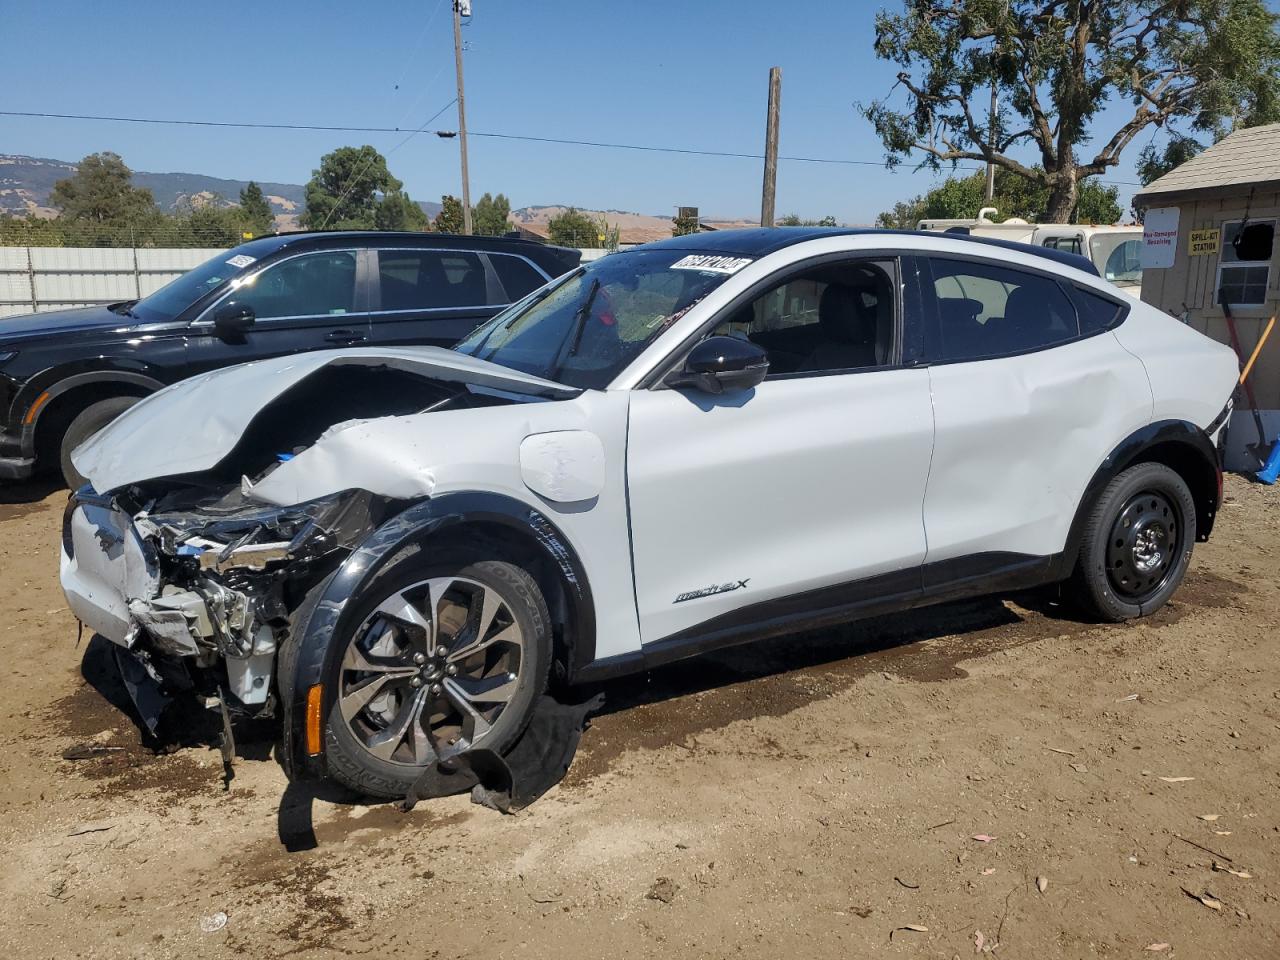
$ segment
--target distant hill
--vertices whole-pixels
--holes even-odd
[[[0,154],[0,214],[54,216],[57,212],[47,205],[55,182],[75,174],[76,163],[44,158]],[[184,172],[162,173],[135,171],[132,178],[135,185],[151,190],[158,206],[166,212],[175,212],[209,203],[232,206],[249,182]],[[295,228],[304,206],[304,187],[299,184],[258,181],[277,218],[277,228]],[[418,202],[429,217],[434,217],[441,209],[439,202]]]
[[[633,212],[614,210],[596,211],[579,208],[583,213],[596,218],[603,216],[611,226],[619,229],[619,238],[622,243],[642,243],[672,237],[673,222],[671,215],[647,215]],[[511,218],[518,227],[540,236],[547,237],[549,221],[569,209],[566,205],[525,206],[512,211]],[[754,222],[739,219],[723,220],[710,220],[702,217],[702,224],[719,229],[738,227],[758,226],[758,221]]]

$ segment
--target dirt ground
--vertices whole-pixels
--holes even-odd
[[[64,492],[12,487],[0,496],[0,636],[8,665],[0,673],[0,950],[5,957],[639,957],[962,957],[985,951],[1008,957],[1280,957],[1280,576],[1280,492],[1233,478],[1213,542],[1197,548],[1190,577],[1172,604],[1151,620],[1119,627],[1078,624],[1044,601],[1018,597],[962,603],[732,650],[607,686],[607,711],[593,721],[566,781],[522,814],[508,818],[458,797],[424,803],[408,815],[384,806],[342,806],[286,788],[268,732],[243,731],[235,779],[224,793],[218,751],[198,744],[158,756],[142,747],[100,642],[78,637],[56,582],[56,547]],[[89,744],[110,748],[85,760],[63,760],[63,752]]]

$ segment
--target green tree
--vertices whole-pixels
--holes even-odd
[[[1033,222],[1053,222],[1046,219],[1045,212],[1050,200],[1049,187],[1029,181],[1011,172],[997,169],[995,198],[989,202],[985,199],[985,175],[980,172],[964,178],[951,177],[923,196],[896,204],[893,210],[881,213],[877,219],[877,226],[912,230],[920,219],[974,219],[982,207],[995,206],[999,212],[997,219],[1017,217]],[[1076,210],[1070,222],[1112,224],[1124,215],[1118,199],[1118,188],[1089,180],[1080,185]]]
[[[241,208],[221,206],[211,203],[194,208],[186,217],[166,217],[165,232],[173,237],[175,242],[185,245],[212,247],[236,246],[244,240],[243,234],[250,231]]]
[[[462,205],[459,199],[451,195],[445,195],[441,197],[442,208],[434,220],[434,229],[440,232],[452,234],[462,234],[464,227],[464,221]]]
[[[877,218],[876,225],[881,228],[907,230],[915,229],[916,225],[920,220],[925,218],[925,201],[923,197],[918,196],[910,200],[897,202],[891,210],[880,213]]]
[[[602,241],[599,226],[589,215],[573,207],[569,207],[548,222],[549,239],[554,244],[564,246],[587,248],[597,247]]]
[[[305,188],[305,210],[300,220],[302,226],[309,229],[393,229],[379,226],[380,222],[398,224],[394,229],[415,229],[414,223],[425,223],[425,216],[416,221],[408,208],[411,202],[403,189],[403,184],[389,172],[385,158],[370,145],[359,147],[342,147],[324,156]]]
[[[375,214],[375,226],[377,230],[427,232],[431,229],[431,223],[424,210],[401,189],[384,194]]]
[[[696,216],[684,217],[677,215],[673,220],[673,236],[683,236],[698,233],[700,229],[699,219]]]
[[[1139,154],[1136,170],[1143,185],[1147,185],[1200,153],[1204,148],[1203,144],[1191,137],[1175,135],[1168,140],[1162,148],[1156,148],[1154,144],[1149,144]]]
[[[473,209],[473,230],[476,235],[485,236],[501,236],[511,229],[508,223],[508,216],[510,212],[510,204],[505,195],[500,193],[495,198],[486,192]]]
[[[1049,191],[1045,221],[1069,222],[1080,199],[1080,182],[1118,166],[1122,152],[1147,128],[1212,132],[1227,127],[1268,121],[1280,115],[1280,35],[1276,33],[1277,16],[1260,0],[946,0],[904,0],[902,13],[880,12],[876,19],[875,55],[900,65],[896,83],[906,92],[906,103],[895,108],[885,99],[859,107],[883,141],[890,166],[916,154],[935,170],[942,162],[987,161]],[[1112,100],[1129,102],[1133,109],[1113,128],[1101,129],[1100,112]],[[1002,109],[992,118],[977,108],[994,86]],[[1039,158],[1037,167],[1015,158],[1028,147]]]
[[[274,224],[274,214],[259,185],[251,180],[240,193],[239,204],[245,232],[258,236],[272,232]]]
[[[73,176],[56,182],[50,196],[50,203],[59,209],[62,218],[114,227],[137,225],[158,214],[151,191],[131,184],[132,172],[118,155],[109,151],[89,155],[82,160]]]
[[[783,217],[776,221],[776,226],[810,226],[833,227],[838,225],[835,217],[831,215],[825,216],[819,220],[807,219],[802,219],[798,214],[792,213]]]

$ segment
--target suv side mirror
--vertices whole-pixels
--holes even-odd
[[[213,325],[216,333],[224,339],[239,339],[256,323],[256,317],[253,308],[247,304],[231,301],[218,307],[213,316]]]
[[[668,376],[665,381],[668,386],[677,387],[689,386],[713,394],[753,388],[763,381],[769,369],[768,355],[764,349],[748,340],[736,336],[712,336],[697,344],[688,355],[683,369]]]

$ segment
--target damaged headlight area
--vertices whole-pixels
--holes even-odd
[[[264,506],[235,490],[177,489],[155,496],[138,486],[104,497],[85,487],[71,498],[64,521],[62,580],[72,611],[90,628],[130,651],[136,663],[125,672],[139,674],[136,665],[168,696],[182,687],[220,700],[234,712],[265,717],[275,712],[272,678],[277,651],[287,635],[290,617],[312,586],[329,573],[373,529],[403,504],[356,489],[287,507]],[[157,718],[149,717],[131,684],[131,692],[154,734]]]

